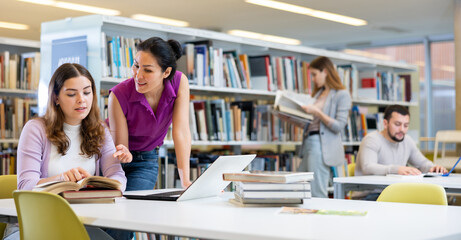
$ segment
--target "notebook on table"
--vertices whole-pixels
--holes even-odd
[[[218,158],[185,190],[180,191],[176,190],[150,194],[141,194],[129,191],[125,192],[124,196],[129,199],[153,200],[174,201],[181,201],[209,197],[218,196],[219,193],[231,183],[223,180],[223,173],[236,172],[241,172],[245,167],[249,165],[256,156],[257,155],[254,154],[250,155],[241,155],[221,156]]]

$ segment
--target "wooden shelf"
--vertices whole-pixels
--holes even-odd
[[[397,101],[376,100],[374,100],[376,99],[353,99],[352,102],[354,104],[364,105],[381,106],[386,106],[396,104],[404,106],[417,106],[418,104],[417,102],[413,102]]]
[[[40,48],[40,42],[31,40],[19,39],[12,38],[0,37],[0,44],[5,45],[17,46],[22,47],[36,48]]]
[[[6,93],[15,94],[32,95],[37,95],[37,90],[28,90],[18,89],[14,89],[0,88],[0,93]]]
[[[10,143],[17,144],[19,141],[19,139],[0,139],[0,143]]]
[[[92,15],[94,16],[80,17],[80,19],[85,18],[90,22],[102,22],[103,24],[114,25],[109,28],[115,27],[121,32],[125,31],[131,35],[134,29],[144,29],[150,31],[157,31],[162,33],[175,34],[179,35],[178,38],[183,38],[187,37],[191,40],[204,39],[208,39],[250,46],[255,46],[269,50],[278,50],[300,54],[305,54],[315,56],[325,56],[335,60],[346,62],[354,62],[371,67],[380,67],[380,66],[397,69],[400,71],[417,71],[417,66],[399,62],[376,59],[339,52],[303,46],[294,46],[247,38],[235,36],[223,33],[213,31],[191,28],[178,27],[140,21],[128,18],[113,16],[108,16]],[[69,22],[71,22],[73,18],[70,18]],[[139,31],[137,31],[139,36]]]
[[[243,96],[241,95],[256,96],[260,96],[270,98],[275,98],[276,94],[275,92],[271,92],[262,90],[244,89],[234,88],[220,88],[207,86],[203,86],[191,85],[190,88],[191,93],[194,94],[194,93],[202,95],[213,95],[217,93],[219,94],[226,95],[236,95]]]
[[[355,141],[353,142],[343,142],[343,145],[346,146],[359,146],[361,142],[359,141]]]
[[[300,142],[296,142],[292,141],[282,142],[276,141],[272,142],[264,141],[193,141],[191,142],[192,146],[223,146],[227,145],[232,146],[241,146],[246,145],[244,146],[267,145],[299,145],[302,143]],[[164,143],[165,146],[170,147],[174,146],[174,144],[172,140],[165,140]]]
[[[191,142],[192,146],[223,146],[227,145],[232,146],[243,146],[243,145],[247,146],[268,145],[300,145],[303,143],[300,141],[287,141],[283,142],[277,141],[270,142],[266,141],[193,141]],[[345,146],[359,146],[361,142],[343,142],[344,147]],[[171,140],[165,140],[163,144],[167,147],[173,147],[174,145],[173,141]]]
[[[243,95],[262,96],[271,98],[275,98],[276,93],[262,90],[244,89],[234,88],[224,87],[226,88],[221,88],[209,86],[190,85],[190,92],[203,95],[219,93],[219,94],[234,95]],[[121,82],[126,79],[108,77],[104,77],[100,80],[102,84],[111,85],[115,85]]]

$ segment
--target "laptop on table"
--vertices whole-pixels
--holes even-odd
[[[432,177],[437,176],[448,177],[454,170],[459,162],[460,162],[461,158],[461,156],[456,162],[448,173],[426,173],[425,172],[424,177]]]
[[[176,190],[156,193],[142,194],[136,193],[137,191],[128,191],[123,194],[128,199],[154,200],[173,201],[181,201],[209,197],[218,196],[218,194],[230,184],[230,181],[223,181],[223,173],[236,172],[240,172],[246,168],[257,155],[253,154],[251,155],[239,155],[221,156],[214,161],[187,189],[178,191]]]

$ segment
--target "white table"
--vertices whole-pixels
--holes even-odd
[[[447,177],[432,177],[410,176],[365,176],[343,177],[335,178],[333,179],[334,193],[334,198],[344,199],[346,193],[350,191],[361,191],[379,189],[383,189],[387,186],[394,183],[403,182],[417,182],[439,184],[445,188],[446,192],[451,193],[461,193],[461,174],[451,174]]]
[[[394,203],[359,201],[332,199],[308,199],[302,207],[316,209],[347,210],[369,211],[366,216],[303,215],[286,215],[278,214],[280,208],[274,207],[245,208],[236,206],[226,201],[233,195],[226,192],[223,196],[182,202],[170,202],[120,199],[114,204],[73,204],[72,208],[85,224],[94,226],[123,229],[135,231],[212,239],[386,239],[461,239],[461,229],[458,225],[461,221],[461,207]],[[16,216],[13,199],[2,199],[0,203],[0,216]]]

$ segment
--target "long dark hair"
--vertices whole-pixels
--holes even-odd
[[[100,158],[101,154],[100,149],[104,141],[105,132],[104,127],[101,122],[99,109],[98,107],[96,90],[94,80],[88,70],[81,65],[72,63],[64,63],[55,72],[50,80],[48,92],[49,95],[47,109],[45,114],[42,119],[45,122],[47,138],[56,146],[60,154],[65,155],[69,147],[70,142],[63,130],[63,126],[65,118],[63,111],[56,103],[57,97],[66,80],[76,77],[83,76],[90,80],[93,96],[93,100],[90,112],[86,118],[81,121],[80,134],[82,138],[82,142],[80,148],[83,154],[89,157],[96,155]]]
[[[182,55],[182,48],[179,42],[175,40],[169,39],[171,40],[166,41],[161,38],[157,37],[152,37],[143,41],[137,45],[137,51],[142,51],[147,52],[153,55],[153,56],[157,61],[163,72],[165,72],[168,67],[172,68],[170,75],[165,79],[171,80],[175,74],[177,66],[176,62]]]

